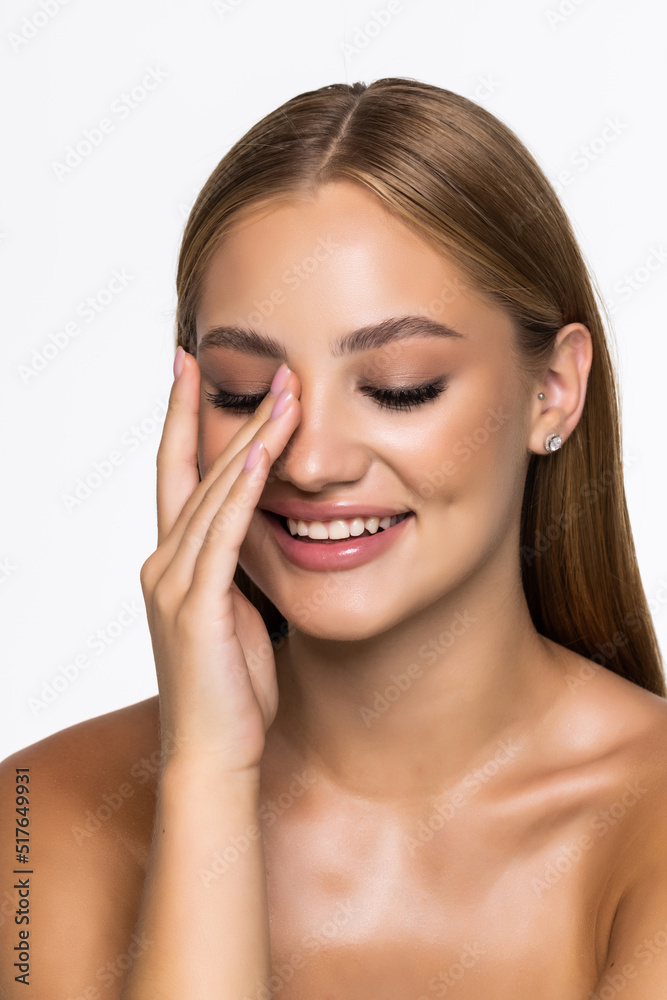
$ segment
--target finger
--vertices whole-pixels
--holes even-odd
[[[276,397],[269,392],[262,400],[257,408],[238,430],[221,453],[214,461],[183,506],[167,538],[163,539],[163,546],[165,565],[173,558],[187,527],[204,500],[213,496],[214,509],[209,513],[201,538],[203,538],[214,511],[218,508],[229,488],[232,480],[227,483],[224,493],[220,493],[220,477],[239,454],[252,440],[265,424],[275,427],[276,421],[270,421],[271,414]],[[296,396],[300,388],[298,380],[291,371],[283,391],[287,391]],[[271,450],[272,461],[279,453]],[[237,463],[237,475],[243,465]]]
[[[261,445],[254,467],[242,470],[232,485],[224,502],[213,517],[192,569],[191,584],[183,606],[192,605],[205,620],[211,624],[221,619],[221,601],[226,595],[231,602],[231,589],[238,562],[240,548],[247,533],[250,521],[262,492],[271,463],[269,452],[260,438],[255,440]],[[254,441],[244,452],[243,462],[251,450],[256,447]],[[235,628],[233,616],[227,615],[231,631]],[[220,634],[217,639],[224,641],[231,636]]]
[[[291,403],[278,418],[265,421],[254,436],[220,473],[183,529],[179,543],[163,576],[164,585],[173,593],[184,594],[192,587],[196,574],[203,579],[211,575],[216,600],[229,589],[234,575],[240,547],[264,486],[271,464],[284,448],[300,419],[300,402],[293,397]],[[254,479],[244,467],[248,455],[256,441],[264,445],[259,459],[263,466],[266,451],[266,468],[256,493]],[[166,545],[170,546],[174,543],[171,537]],[[230,545],[233,551],[228,557]]]
[[[186,352],[183,357],[183,367],[180,375],[172,384],[167,412],[156,461],[157,471],[157,502],[158,546],[171,531],[184,505],[200,481],[197,464],[199,414],[200,370],[195,358]]]

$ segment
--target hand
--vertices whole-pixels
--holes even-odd
[[[141,567],[140,575],[158,678],[162,742],[171,741],[171,754],[191,760],[212,761],[227,771],[250,771],[258,769],[268,729],[277,713],[278,693],[274,656],[268,633],[260,614],[233,582],[240,549],[272,463],[282,451],[300,419],[299,380],[291,371],[283,391],[294,395],[280,417],[270,419],[276,396],[266,395],[199,482],[197,462],[199,421],[200,371],[195,358],[185,352],[181,376],[174,381],[157,458],[157,494],[158,546]],[[263,442],[256,465],[244,471],[244,463],[253,443]]]

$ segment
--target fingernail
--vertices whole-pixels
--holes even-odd
[[[293,394],[287,390],[283,390],[276,399],[269,419],[274,419],[281,415],[289,404],[293,397]]]
[[[273,379],[270,390],[270,395],[277,396],[286,384],[290,374],[290,370],[285,363],[282,363],[276,372]]]
[[[243,470],[250,470],[257,462],[263,446],[263,442],[257,438],[252,444],[247,455]]]
[[[185,353],[183,347],[179,344],[174,358],[173,369],[175,381],[179,378],[182,372],[184,365],[184,359]]]

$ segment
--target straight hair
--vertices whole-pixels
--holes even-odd
[[[265,116],[231,147],[206,181],[186,221],[177,268],[176,344],[196,356],[196,313],[207,266],[244,211],[317,191],[318,186],[337,180],[354,181],[377,196],[383,207],[454,263],[471,286],[507,312],[515,327],[519,377],[526,388],[546,374],[559,328],[581,321],[591,333],[593,354],[584,407],[575,429],[558,452],[529,458],[522,503],[519,558],[522,582],[533,623],[539,633],[660,696],[667,697],[661,654],[638,566],[624,490],[618,385],[591,277],[568,218],[554,190],[531,153],[512,130],[484,108],[456,93],[414,79],[391,77],[365,83],[334,84],[300,94]],[[290,627],[282,614],[238,565],[234,581],[260,611],[273,643],[282,643]]]

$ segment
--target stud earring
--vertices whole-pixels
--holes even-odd
[[[537,394],[539,399],[544,399],[545,397],[545,396],[544,392],[541,392]]]

